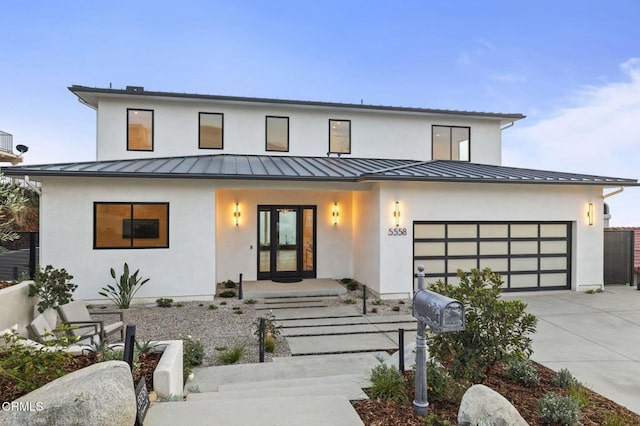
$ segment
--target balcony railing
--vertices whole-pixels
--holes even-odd
[[[11,134],[1,131],[0,132],[0,151],[11,153],[13,152],[13,137]]]

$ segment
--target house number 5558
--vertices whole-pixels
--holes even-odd
[[[399,228],[395,227],[393,228],[389,228],[388,231],[388,235],[391,236],[406,236],[407,234],[407,228]]]

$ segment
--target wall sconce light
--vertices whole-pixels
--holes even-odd
[[[587,214],[588,218],[588,222],[590,226],[594,225],[594,207],[593,203],[589,203],[588,206],[588,210]]]
[[[400,226],[400,215],[399,202],[397,201],[396,200],[393,215],[395,219],[395,226]]]
[[[233,214],[234,219],[236,228],[238,225],[239,227],[239,222],[241,215],[238,202],[237,204],[236,202],[235,207]]]
[[[333,225],[336,226],[338,224],[339,216],[339,211],[338,204],[334,202],[332,214],[333,221]]]

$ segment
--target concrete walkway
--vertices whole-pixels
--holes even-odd
[[[533,338],[534,353],[532,359],[556,371],[562,368],[568,368],[576,378],[595,391],[640,414],[640,292],[633,287],[621,286],[608,286],[604,293],[594,294],[577,293],[568,291],[519,294],[504,294],[505,299],[519,299],[528,304],[528,311],[538,316],[537,332]]]

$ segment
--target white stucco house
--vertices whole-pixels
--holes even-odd
[[[501,164],[501,134],[524,115],[146,91],[142,86],[119,89],[73,86],[68,89],[97,114],[96,162],[16,166],[2,169],[9,176],[27,176],[42,183],[40,240],[42,263],[67,268],[79,285],[76,296],[96,300],[99,288],[110,282],[109,267],[120,269],[125,261],[152,281],[137,294],[142,297],[209,297],[215,290],[215,283],[243,275],[245,280],[282,280],[294,282],[301,279],[353,277],[383,297],[409,296],[414,289],[417,264],[425,264],[428,281],[455,279],[456,270],[489,267],[505,276],[505,290],[582,289],[603,284],[603,193],[609,188],[637,185],[637,180],[506,167]]]

